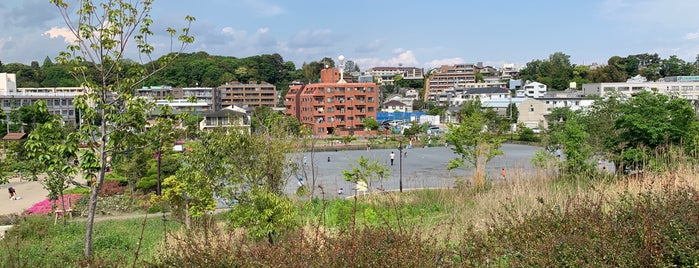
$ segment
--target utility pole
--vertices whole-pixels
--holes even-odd
[[[402,171],[402,162],[403,156],[402,149],[403,151],[402,144],[402,138],[400,138],[399,141],[399,149],[398,147],[399,153],[399,190],[402,194],[403,190]]]

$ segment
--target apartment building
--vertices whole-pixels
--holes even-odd
[[[595,95],[605,98],[611,95],[619,95],[632,96],[643,91],[656,91],[661,94],[671,95],[691,100],[699,100],[699,77],[697,77],[696,81],[692,81],[691,77],[684,78],[667,79],[670,81],[661,80],[657,82],[638,82],[634,81],[624,82],[595,83],[583,84],[582,88],[582,92],[584,96]]]
[[[467,84],[472,83],[476,83],[476,77],[477,67],[473,64],[458,64],[453,66],[444,65],[434,70],[432,74],[425,82],[428,94],[425,94],[426,101],[429,95],[437,95],[451,88],[460,87],[466,87]]]
[[[85,93],[86,89],[81,87],[59,87],[53,88],[49,87],[39,88],[17,88],[16,79],[16,74],[0,73],[0,100],[3,112],[8,115],[15,110],[22,106],[27,106],[32,105],[37,101],[42,100],[46,101],[47,107],[49,114],[61,115],[63,122],[76,122],[78,115],[73,104],[74,97]]]
[[[306,84],[292,84],[287,92],[284,103],[287,115],[294,116],[303,124],[310,126],[314,135],[358,135],[365,134],[364,125],[364,120],[368,118],[375,118],[378,107],[378,86],[373,83],[349,83],[345,82],[341,73],[335,68],[322,69],[320,83]]]
[[[396,75],[401,75],[403,79],[411,80],[414,79],[424,79],[424,68],[408,67],[404,67],[374,67],[368,70],[367,74],[371,75],[377,82],[378,85],[394,85],[394,79]]]
[[[238,82],[230,82],[218,87],[221,95],[221,102],[223,107],[233,106],[231,105],[253,107],[264,106],[275,107],[278,99],[278,94],[275,86],[269,83],[265,82],[258,83],[254,81],[246,84]]]
[[[206,87],[176,88],[168,86],[152,86],[148,87],[144,87],[136,90],[135,95],[139,97],[144,97],[153,100],[155,100],[157,105],[169,105],[178,111],[188,111],[196,114],[200,114],[208,112],[217,111],[221,109],[221,98],[216,88]],[[192,102],[191,98],[195,98],[196,102]]]

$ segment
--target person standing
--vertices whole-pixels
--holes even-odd
[[[391,152],[390,154],[390,158],[391,166],[395,165],[394,164],[395,155],[394,152]]]
[[[503,167],[500,172],[501,176],[501,177],[504,181],[506,178],[506,171]]]

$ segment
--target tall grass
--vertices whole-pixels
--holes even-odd
[[[695,266],[699,261],[699,178],[693,165],[684,165],[662,173],[616,178],[594,170],[572,177],[550,178],[543,172],[510,169],[506,181],[492,184],[487,190],[464,187],[414,191],[377,193],[352,199],[316,200],[298,203],[302,227],[288,233],[273,245],[248,238],[245,229],[230,229],[222,217],[209,217],[187,231],[170,221],[167,234],[160,219],[150,219],[144,229],[140,229],[140,220],[105,222],[95,244],[98,257],[89,264],[101,266],[182,267],[471,267],[485,266],[566,267],[592,266],[632,267]],[[74,221],[66,228],[46,223],[46,219],[34,218],[35,223],[21,224],[8,234],[0,261],[12,267],[70,267],[85,264],[81,258],[82,225]],[[136,230],[144,230],[143,239]],[[142,252],[136,261],[136,251]]]

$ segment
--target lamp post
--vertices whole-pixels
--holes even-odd
[[[402,144],[402,138],[400,138],[399,141],[399,149],[398,147],[399,153],[399,190],[402,194],[403,190],[402,173],[402,162],[403,156],[402,149],[403,151]]]

